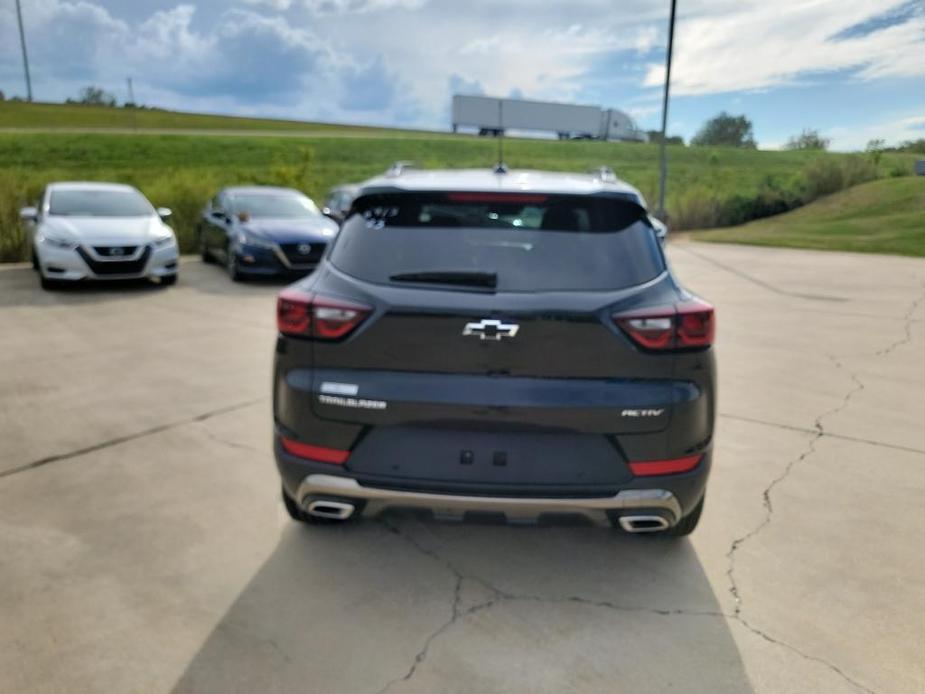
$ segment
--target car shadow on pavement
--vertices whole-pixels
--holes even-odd
[[[173,692],[452,692],[670,691],[753,692],[727,622],[690,542],[626,536],[601,528],[492,526],[429,522],[401,516],[338,526],[286,526],[275,549],[221,618],[177,682]]]

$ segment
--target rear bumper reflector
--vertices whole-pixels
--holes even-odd
[[[350,452],[342,450],[312,445],[281,437],[280,441],[283,448],[286,452],[299,457],[316,461],[341,465],[345,463],[349,458]]]
[[[679,473],[688,472],[696,468],[699,464],[702,458],[702,454],[688,456],[674,459],[631,462],[628,464],[631,471],[635,476],[651,476],[675,474]]]

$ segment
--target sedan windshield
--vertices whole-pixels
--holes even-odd
[[[309,218],[318,217],[322,215],[312,200],[305,196],[292,194],[235,194],[232,199],[235,213],[245,213],[252,218]]]
[[[118,217],[138,217],[153,215],[153,209],[149,202],[138,192],[133,190],[70,189],[52,191],[50,197],[49,214],[57,216]]]

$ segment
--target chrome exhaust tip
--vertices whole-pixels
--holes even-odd
[[[670,525],[666,518],[656,515],[624,515],[619,518],[619,524],[624,531],[630,533],[639,533],[656,532],[664,530],[670,527]]]
[[[351,517],[355,510],[355,505],[346,502],[327,500],[312,500],[306,508],[306,512],[311,516],[335,520],[345,520]]]

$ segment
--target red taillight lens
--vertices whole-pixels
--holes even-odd
[[[712,345],[715,335],[715,314],[713,306],[699,299],[695,299],[677,306],[677,347],[702,347]]]
[[[680,458],[663,460],[631,462],[628,465],[632,473],[636,476],[650,476],[676,474],[690,471],[697,467],[702,459],[702,455],[698,455],[688,456]]]
[[[632,313],[614,317],[617,323],[637,344],[645,348],[654,350],[668,349],[674,346],[675,324],[676,313],[672,307],[638,314]]]
[[[689,349],[707,347],[713,343],[715,335],[715,318],[714,307],[698,298],[672,306],[628,312],[614,315],[613,320],[638,345],[649,350]]]
[[[343,465],[348,459],[351,452],[342,450],[312,445],[299,442],[283,437],[281,441],[282,446],[286,452],[299,457],[322,462]]]
[[[370,313],[372,309],[365,305],[314,295],[290,288],[282,291],[279,296],[277,306],[277,323],[279,331],[286,335],[315,338],[325,340],[336,340],[344,337],[354,330]]]
[[[279,332],[288,335],[308,335],[311,325],[311,306],[312,296],[293,289],[285,289],[279,294],[277,304],[277,324]]]
[[[313,303],[313,337],[330,340],[342,338],[354,330],[371,312],[371,308],[367,306],[349,302],[337,301],[321,297],[316,297]]]

